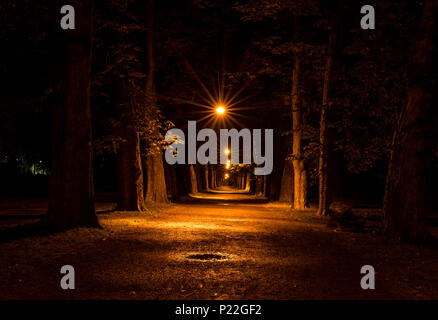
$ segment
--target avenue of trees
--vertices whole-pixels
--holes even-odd
[[[59,26],[61,1],[37,4],[29,0],[21,0],[15,3],[0,3],[0,38],[6,49],[1,54],[2,84],[0,88],[0,159],[4,168],[14,168],[19,155],[25,155],[28,162],[42,161],[50,173],[50,191],[49,210],[45,223],[60,230],[77,226],[99,226],[94,207],[95,186],[102,175],[114,177],[118,193],[117,210],[144,211],[150,204],[163,203],[202,190],[214,189],[221,184],[230,184],[271,200],[287,202],[296,210],[304,210],[314,203],[320,216],[330,215],[330,203],[344,199],[351,185],[365,185],[358,193],[378,193],[378,203],[384,207],[383,232],[393,238],[406,241],[422,241],[430,239],[425,217],[425,195],[436,187],[427,180],[428,173],[438,169],[437,114],[437,68],[438,0],[390,2],[386,0],[373,3],[376,11],[376,30],[362,30],[360,8],[356,1],[288,0],[258,0],[246,1],[200,0],[179,2],[126,0],[96,1],[72,0],[69,4],[75,8],[76,30],[62,30]],[[187,120],[199,120],[205,115],[198,105],[206,103],[207,91],[217,96],[223,90],[236,94],[241,101],[236,108],[236,119],[227,123],[226,127],[274,128],[274,170],[270,176],[254,176],[250,165],[234,165],[227,171],[220,165],[167,165],[163,159],[163,134],[173,125],[186,131]],[[371,183],[364,176],[375,178]]]

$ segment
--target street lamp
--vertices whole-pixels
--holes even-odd
[[[223,107],[225,106],[219,105],[216,107],[216,113],[219,115],[223,115],[225,113],[226,109]]]
[[[227,149],[224,151],[226,155],[230,154],[230,150],[228,149]]]

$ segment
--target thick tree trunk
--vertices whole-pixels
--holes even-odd
[[[92,165],[92,146],[90,102],[90,84],[92,40],[93,1],[83,2],[85,1],[72,0],[70,4],[76,9],[76,29],[65,33],[66,41],[64,68],[61,88],[63,100],[60,104],[53,107],[53,122],[52,165],[51,172],[49,208],[46,222],[51,226],[57,229],[64,229],[79,226],[99,226],[94,207],[94,195]]]
[[[141,161],[139,133],[130,125],[122,122],[119,129],[119,135],[123,140],[120,145],[117,155],[119,201],[117,209],[123,211],[142,211],[145,209],[144,202],[144,193],[143,170]]]
[[[430,149],[431,126],[436,100],[436,92],[431,85],[435,79],[432,67],[433,53],[437,51],[434,39],[437,33],[438,0],[428,0],[425,4],[421,21],[414,39],[408,75],[407,103],[402,110],[400,120],[395,133],[387,178],[384,205],[384,233],[392,237],[404,241],[424,241],[431,238],[424,217],[425,165],[426,156]]]
[[[293,134],[293,146],[292,163],[294,172],[293,177],[294,181],[293,204],[294,209],[303,210],[307,201],[307,179],[304,162],[302,154],[302,146],[301,148],[303,128],[300,101],[299,88],[301,61],[299,54],[296,54],[295,59],[292,83],[291,97],[292,103]]]
[[[147,180],[146,201],[159,202],[168,203],[163,163],[162,152],[155,152],[155,150],[150,150],[148,155],[146,156],[147,176]],[[157,103],[154,81],[155,72],[154,43],[153,30],[154,32],[154,13],[153,0],[148,0],[147,5],[147,21],[146,25],[148,30],[147,44],[148,71],[145,90],[148,103],[150,104],[149,108],[157,108]]]
[[[135,124],[137,119],[135,117],[137,106],[132,96],[131,84],[127,77],[128,72],[124,67],[121,72],[123,76],[119,74],[115,75],[114,81],[115,85],[116,114],[120,122],[116,130],[117,134],[121,140],[117,154],[118,195],[118,201],[117,210],[124,211],[142,211],[145,209],[144,198],[144,176],[143,178],[144,169],[142,163],[140,134]],[[120,34],[121,49],[125,47],[127,42],[127,35],[123,33]]]
[[[146,155],[147,171],[147,177],[146,202],[152,202],[165,203],[169,202],[167,195],[163,164],[162,154],[163,153],[159,152]]]

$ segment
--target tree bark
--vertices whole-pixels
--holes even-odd
[[[61,95],[63,99],[61,103],[53,107],[52,117],[52,165],[51,172],[49,208],[46,222],[56,229],[60,230],[78,226],[98,226],[98,221],[95,213],[92,162],[92,139],[90,101],[90,87],[93,25],[93,1],[86,2],[77,0],[72,0],[71,4],[76,10],[76,29],[65,33],[66,40],[64,68],[62,74]]]
[[[163,164],[162,151],[149,150],[149,153],[146,157],[147,175],[147,182],[146,201],[161,202],[166,203],[168,202]],[[153,0],[148,0],[147,5],[147,39],[147,47],[148,69],[145,92],[146,92],[147,100],[150,105],[149,108],[157,108],[157,102],[154,82],[155,70],[154,47],[153,49],[154,41],[153,33],[154,27],[154,13]]]
[[[207,192],[210,188],[209,179],[209,166],[207,163],[204,167],[204,179],[205,189]]]
[[[115,75],[115,87],[116,113],[120,122],[117,130],[117,134],[121,139],[120,145],[117,154],[118,195],[118,201],[117,210],[124,211],[141,211],[145,210],[144,187],[144,169],[142,163],[140,134],[139,130],[136,126],[136,110],[137,106],[128,77],[128,72],[126,68],[122,68],[121,74]],[[126,32],[121,30],[120,40],[122,49],[126,46],[127,38]]]
[[[139,133],[128,122],[122,121],[119,130],[118,129],[119,135],[123,140],[120,145],[117,155],[118,183],[119,199],[117,209],[123,211],[142,211],[145,209],[144,200],[144,193],[143,170],[141,161],[140,144],[140,140]]]
[[[191,164],[189,165],[190,175],[191,189],[191,193],[197,193],[198,191],[198,186],[196,173],[193,165]]]
[[[245,184],[246,182],[245,190],[248,192],[252,191],[251,190],[251,174],[248,172],[246,175],[246,179]]]
[[[395,132],[387,177],[384,204],[384,234],[402,241],[418,242],[425,241],[431,238],[424,216],[425,168],[426,155],[430,150],[430,142],[432,122],[436,99],[436,88],[433,88],[434,72],[432,68],[433,59],[436,46],[434,39],[437,33],[438,0],[428,0],[423,9],[422,17],[411,46],[411,53],[408,74],[407,102],[401,112],[399,122]]]
[[[342,4],[338,8],[331,27],[328,49],[327,59],[325,69],[323,89],[323,98],[320,117],[320,142],[319,149],[320,153],[318,170],[319,178],[319,205],[317,214],[323,216],[328,215],[328,210],[331,200],[328,193],[328,160],[329,142],[327,129],[328,121],[327,115],[329,110],[331,90],[333,90],[331,87],[333,81],[333,77],[335,62],[335,56],[337,53],[339,45],[338,37],[340,22],[340,11]]]
[[[264,194],[265,189],[264,188],[264,177],[266,176],[256,176],[255,188],[255,192],[256,196],[263,196]]]
[[[263,178],[263,196],[267,197],[268,196],[270,191],[269,188],[269,179],[268,177],[270,176],[264,175]]]
[[[198,182],[197,189],[198,187],[198,192],[203,190],[204,189],[202,177],[201,167],[202,169],[202,167],[198,162],[195,166],[195,171],[197,179],[197,184]]]
[[[293,133],[293,152],[292,157],[294,189],[293,196],[293,205],[294,209],[300,210],[304,209],[307,201],[307,179],[304,162],[302,154],[302,146],[301,148],[303,130],[301,113],[299,87],[301,63],[301,59],[298,53],[295,56],[291,95],[292,105]]]
[[[151,153],[146,156],[147,160],[147,178],[146,202],[167,203],[168,201],[164,172],[163,161],[161,152],[157,153]]]
[[[209,189],[214,189],[214,184],[213,180],[214,174],[214,170],[213,166],[210,166],[209,168],[208,175]]]

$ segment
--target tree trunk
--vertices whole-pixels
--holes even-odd
[[[424,217],[425,167],[426,155],[430,150],[431,125],[435,110],[436,93],[431,84],[435,78],[432,70],[433,54],[436,50],[436,45],[434,41],[437,31],[438,0],[430,0],[425,3],[421,20],[413,42],[408,73],[407,102],[402,110],[399,122],[394,135],[392,150],[386,184],[384,204],[384,233],[399,240],[416,242],[431,239]]]
[[[248,192],[252,191],[251,190],[251,174],[248,172],[246,175],[246,183],[245,190]]]
[[[209,179],[209,170],[210,172],[209,167],[207,163],[204,167],[204,177],[205,189],[207,192],[210,188]]]
[[[198,192],[203,190],[204,188],[202,178],[201,165],[197,163],[195,166],[195,170],[198,186],[197,184]]]
[[[162,151],[149,150],[149,154],[146,156],[147,176],[147,182],[146,201],[161,202],[168,203],[162,155]],[[157,108],[155,87],[154,83],[155,69],[155,63],[153,46],[154,42],[153,34],[154,22],[154,15],[153,0],[148,0],[147,5],[147,39],[147,47],[148,71],[145,90],[149,107],[155,109]]]
[[[323,216],[328,215],[328,210],[331,199],[329,198],[328,191],[328,153],[329,143],[327,131],[328,120],[327,115],[329,109],[331,92],[332,90],[331,85],[333,81],[333,76],[335,61],[335,54],[337,53],[338,45],[339,19],[340,21],[339,8],[332,24],[329,42],[327,59],[325,69],[323,89],[323,99],[321,108],[320,123],[320,140],[319,151],[320,151],[318,172],[319,176],[319,206],[317,214]]]
[[[191,193],[197,193],[198,191],[198,186],[196,173],[193,165],[190,164],[189,166],[190,174],[191,189]]]
[[[269,187],[269,179],[267,175],[264,175],[263,178],[263,196],[267,197],[268,196],[270,191],[268,185]]]
[[[123,211],[142,211],[145,209],[144,202],[144,193],[143,170],[141,161],[139,133],[128,123],[122,121],[119,130],[119,135],[123,140],[120,145],[117,155],[118,181],[119,200],[117,209]]]
[[[255,188],[255,192],[256,196],[263,196],[264,194],[264,176],[256,176]]]
[[[146,202],[151,202],[166,203],[168,202],[164,171],[162,155],[160,151],[159,153],[154,153],[146,155],[147,171],[147,183],[146,196],[145,198]]]
[[[294,209],[300,210],[304,209],[307,201],[307,180],[301,145],[303,131],[301,109],[300,105],[299,84],[301,64],[301,59],[298,53],[295,56],[294,70],[293,74],[291,95],[292,105],[293,133],[293,146],[292,163],[294,172],[293,177],[294,181],[293,204]]]
[[[62,103],[53,107],[52,120],[53,125],[52,132],[52,165],[51,172],[49,208],[46,222],[51,226],[59,230],[80,226],[99,226],[94,207],[94,194],[92,164],[92,141],[90,99],[90,84],[93,22],[93,1],[86,2],[77,0],[72,0],[70,4],[76,9],[77,24],[76,29],[65,33],[66,41],[64,68],[62,75]]]
[[[213,173],[214,169],[213,166],[211,166],[209,167],[208,176],[209,188],[212,189],[214,189],[214,184],[213,180],[214,172]]]

